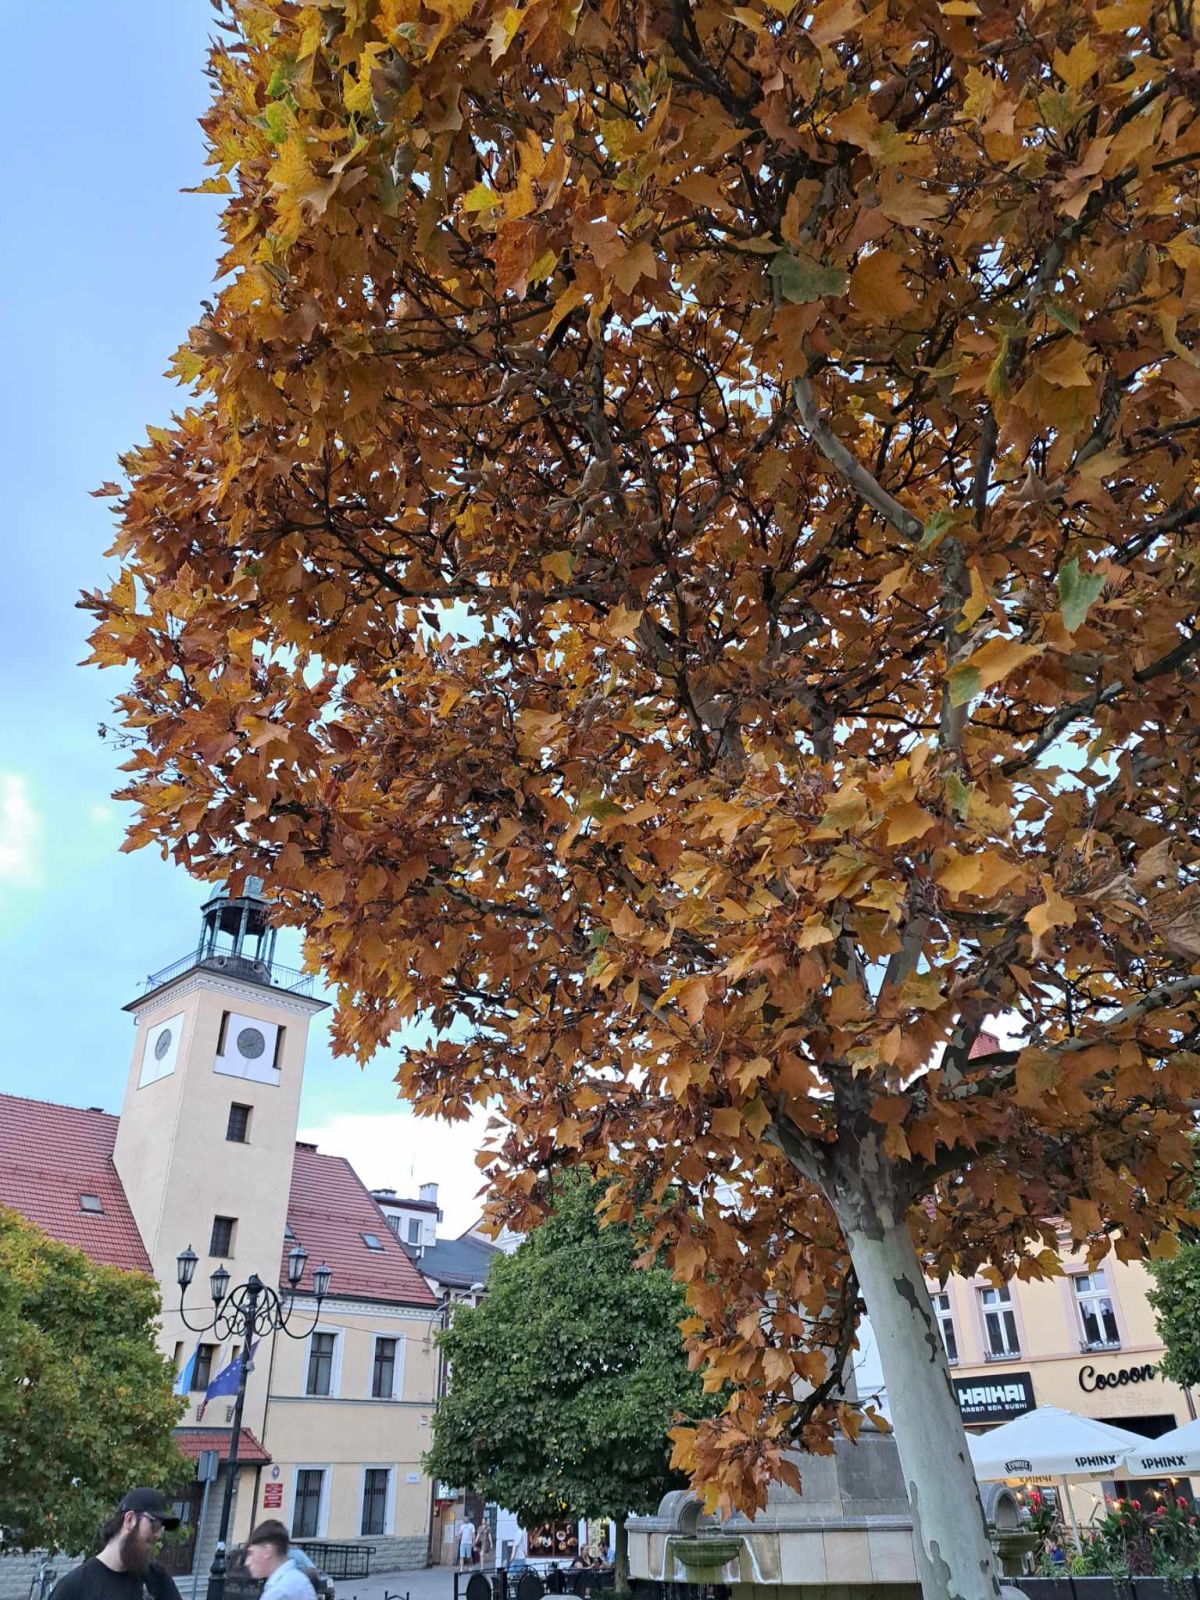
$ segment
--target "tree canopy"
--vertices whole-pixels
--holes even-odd
[[[432,1478],[474,1489],[518,1514],[525,1528],[567,1514],[623,1521],[625,1514],[655,1511],[664,1493],[687,1482],[669,1466],[669,1431],[681,1416],[694,1421],[717,1408],[689,1367],[678,1326],[685,1312],[683,1291],[664,1265],[636,1265],[644,1246],[626,1225],[601,1228],[595,1211],[602,1189],[567,1177],[554,1186],[553,1209],[511,1256],[497,1258],[489,1272],[487,1294],[477,1307],[458,1306],[441,1341],[449,1372],[448,1391],[434,1412],[432,1449],[423,1463]]]
[[[1166,1355],[1160,1364],[1163,1373],[1185,1387],[1200,1386],[1200,1237],[1194,1224],[1181,1229],[1183,1241],[1177,1254],[1172,1258],[1152,1263],[1150,1269],[1155,1282],[1148,1297],[1156,1315],[1158,1330],[1166,1347]],[[1191,1202],[1200,1213],[1200,1165],[1193,1165]]]
[[[169,1493],[192,1475],[170,1436],[183,1407],[172,1394],[173,1370],[155,1340],[160,1304],[156,1285],[149,1277],[94,1264],[80,1251],[52,1240],[11,1212],[0,1209],[0,1529],[6,1549],[56,1549],[74,1553],[90,1548],[100,1528],[132,1485],[152,1484]]]
[[[753,0],[731,7],[712,0],[226,0],[210,62],[209,193],[225,196],[219,288],[173,364],[195,401],[123,458],[115,582],[91,596],[94,661],[133,668],[118,708],[130,753],[131,846],[155,841],[202,878],[261,873],[339,991],[334,1044],[365,1059],[418,1015],[435,1024],[433,1043],[405,1049],[399,1083],[420,1110],[457,1117],[490,1100],[500,1111],[490,1170],[508,1215],[537,1211],[547,1170],[578,1161],[615,1174],[614,1215],[657,1196],[676,1271],[689,1285],[693,1346],[736,1391],[722,1416],[678,1440],[678,1458],[723,1504],[759,1505],[788,1448],[859,1426],[837,1383],[862,1288],[877,1326],[906,1469],[932,1474],[917,1514],[928,1592],[979,1593],[983,1528],[927,1530],[961,1500],[970,1467],[930,1322],[922,1271],[1057,1272],[1055,1214],[1088,1253],[1166,1251],[1186,1201],[1175,1181],[1198,1091],[1197,768],[1200,88],[1191,0]],[[1009,1016],[1013,1048],[987,1043],[985,1022]]]
[[[1148,1297],[1156,1313],[1158,1329],[1167,1350],[1160,1364],[1163,1374],[1187,1388],[1200,1384],[1200,1244],[1190,1243],[1183,1246],[1173,1259],[1153,1263],[1154,1286]]]

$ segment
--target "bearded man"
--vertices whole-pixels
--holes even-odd
[[[160,1491],[145,1487],[133,1489],[123,1497],[115,1515],[104,1525],[101,1536],[103,1542],[100,1552],[66,1575],[54,1589],[50,1600],[145,1600],[180,1600],[179,1592],[171,1576],[153,1558],[164,1530],[178,1528],[179,1520]]]

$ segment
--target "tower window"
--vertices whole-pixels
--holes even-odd
[[[210,1344],[201,1344],[198,1349],[197,1357],[191,1381],[192,1392],[202,1392],[207,1390],[211,1381],[213,1359],[217,1346]]]
[[[227,1035],[230,1016],[229,1011],[222,1011],[216,1050],[217,1056],[224,1056],[226,1052]]]
[[[214,1217],[209,1252],[211,1256],[227,1257],[233,1255],[233,1242],[236,1219],[219,1215]]]
[[[333,1391],[333,1371],[336,1340],[336,1334],[327,1332],[314,1332],[310,1339],[309,1358],[305,1393],[310,1396],[330,1396]]]
[[[251,1107],[244,1104],[232,1103],[230,1107],[226,1136],[227,1141],[247,1143],[251,1112]]]
[[[373,1398],[392,1399],[395,1393],[397,1339],[379,1336],[375,1339],[371,1394]]]
[[[80,1196],[80,1208],[83,1212],[95,1214],[104,1214],[104,1209],[100,1196],[85,1193]]]
[[[282,1058],[286,1027],[280,1026],[276,1031],[273,1061],[273,1069],[278,1072],[282,1070]]]

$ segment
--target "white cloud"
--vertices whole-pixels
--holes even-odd
[[[28,779],[21,773],[0,773],[0,882],[20,887],[35,888],[41,884],[40,852],[41,821],[32,799]]]
[[[446,1215],[439,1231],[449,1238],[461,1234],[479,1218],[484,1202],[479,1193],[484,1179],[473,1158],[483,1143],[487,1113],[480,1110],[467,1123],[415,1117],[410,1111],[398,1111],[381,1115],[341,1114],[301,1129],[299,1139],[317,1144],[322,1153],[346,1157],[369,1188],[391,1187],[402,1197],[415,1197],[421,1183],[438,1182],[438,1201]]]

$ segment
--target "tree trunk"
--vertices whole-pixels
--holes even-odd
[[[614,1590],[619,1593],[627,1593],[629,1589],[628,1537],[625,1514],[621,1514],[615,1520],[614,1577]]]
[[[929,1296],[902,1204],[880,1204],[865,1184],[857,1183],[830,1192],[855,1268],[877,1343],[914,1525],[914,1540],[924,1600],[997,1600],[999,1583],[961,1418],[940,1333],[935,1325]]]

